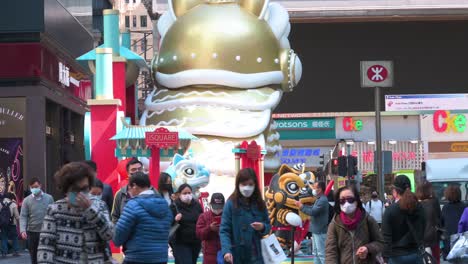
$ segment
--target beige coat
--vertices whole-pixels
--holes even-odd
[[[366,213],[354,231],[350,231],[346,229],[341,220],[340,217],[335,215],[328,228],[326,244],[326,256],[325,260],[326,264],[371,264],[376,263],[376,256],[383,251],[384,244],[382,235],[376,222],[372,217]],[[356,255],[357,249],[362,246],[366,246],[368,250],[368,257],[365,259],[361,259]]]

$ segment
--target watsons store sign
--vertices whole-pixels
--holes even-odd
[[[277,127],[277,129],[283,129],[281,130],[289,129],[287,130],[300,129],[334,129],[335,127],[335,120],[333,119],[278,119],[276,120],[275,120]]]

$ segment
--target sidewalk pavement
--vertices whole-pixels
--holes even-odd
[[[27,264],[31,263],[30,257],[28,252],[26,251],[24,251],[19,254],[21,255],[17,257],[13,257],[10,253],[7,257],[3,258],[0,255],[0,264]]]

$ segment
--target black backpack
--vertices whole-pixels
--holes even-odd
[[[11,224],[12,222],[12,217],[11,213],[10,206],[12,203],[13,202],[6,203],[2,202],[2,207],[0,210],[0,226],[7,226]]]

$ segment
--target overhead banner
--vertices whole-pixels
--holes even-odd
[[[468,102],[468,94],[410,94],[408,95],[385,95],[385,111],[424,111],[447,110],[463,110],[467,108]]]

